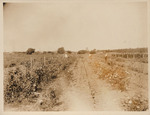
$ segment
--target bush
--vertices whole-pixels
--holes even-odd
[[[5,102],[11,103],[14,102],[18,102],[16,101],[21,102],[24,98],[28,98],[34,90],[35,91],[36,91],[37,83],[38,78],[34,76],[35,77],[31,76],[31,73],[29,71],[26,73],[21,70],[18,68],[14,69],[16,70],[9,71],[9,75],[8,79],[7,84],[5,87],[4,93],[5,95]]]
[[[73,52],[71,51],[67,51],[68,54],[71,54]]]
[[[64,47],[60,47],[62,48],[58,48],[57,53],[62,54],[66,53],[65,52]]]
[[[47,52],[53,54],[55,53],[51,51],[50,51]]]
[[[26,52],[26,53],[31,55],[31,54],[35,52],[35,49],[31,48],[29,48]]]
[[[80,50],[76,53],[80,54],[84,54],[89,52],[86,50]]]
[[[126,112],[127,111],[144,111],[148,110],[148,101],[146,97],[145,99],[142,95],[138,95],[136,94],[132,97],[128,97],[128,99],[122,101],[122,104]]]
[[[62,71],[67,71],[67,70],[71,64],[75,61],[76,58],[72,56],[66,59],[67,58],[63,58],[63,56],[59,56],[53,55],[53,57],[48,59],[46,65],[41,64],[43,63],[34,62],[33,66],[31,66],[31,62],[29,61],[24,61],[22,65],[16,68],[10,68],[6,75],[7,76],[4,81],[4,97],[5,103],[17,103],[17,102],[21,103],[24,99],[30,101],[36,100],[37,99],[36,94],[37,93],[42,90],[45,86],[47,84],[54,79],[56,79]],[[34,99],[32,98],[35,97]]]
[[[48,52],[44,51],[43,50],[43,54],[46,54]]]
[[[96,54],[96,49],[94,49],[90,51],[90,54]]]

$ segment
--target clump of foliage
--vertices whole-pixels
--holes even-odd
[[[81,54],[85,54],[89,52],[86,50],[80,50],[76,53]]]
[[[107,63],[110,65],[107,67],[105,67],[97,62],[96,61],[93,65],[93,66],[95,69],[95,73],[100,76],[98,77],[103,80],[105,80],[113,86],[113,87],[122,91],[126,91],[127,89],[127,87],[129,83],[129,79],[130,79],[127,75],[127,74],[124,69],[121,68],[113,65],[116,65],[112,62]],[[100,68],[101,68],[101,71],[97,70]]]
[[[48,53],[53,54],[55,53],[52,51],[48,51]]]
[[[30,72],[29,71],[25,72],[18,68],[15,69],[10,71],[9,70],[9,75],[7,83],[5,87],[4,93],[5,95],[5,102],[11,103],[12,102],[18,102],[16,101],[20,102],[25,98],[29,98],[29,97],[33,91],[36,91],[38,78],[37,76],[32,76]]]
[[[73,52],[71,51],[67,51],[68,54],[71,54]]]
[[[62,54],[66,53],[65,52],[65,51],[64,47],[60,47],[62,48],[58,48],[57,53]]]
[[[31,48],[30,48],[25,52],[30,55],[35,52],[35,49]]]
[[[94,49],[90,51],[90,54],[96,54],[96,49]]]
[[[67,59],[60,55],[61,56],[55,55],[52,56],[54,57],[48,58],[45,60],[45,64],[41,63],[39,63],[39,60],[33,61],[26,61],[20,65],[15,67],[17,68],[10,68],[9,72],[6,75],[4,85],[4,99],[6,103],[22,102],[25,99],[32,100],[34,100],[30,98],[36,97],[36,91],[38,94],[39,90],[42,90],[43,86],[44,86],[55,79],[60,75],[62,71],[66,71],[69,66],[75,61],[75,57],[71,56],[70,55]]]
[[[142,95],[136,95],[138,94],[134,95],[133,97],[130,97],[122,102],[122,104],[126,111],[146,111],[148,108],[148,100],[143,97]]]

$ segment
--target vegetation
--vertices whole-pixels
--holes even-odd
[[[68,54],[71,54],[73,52],[71,51],[67,51]]]
[[[80,54],[84,54],[89,52],[86,50],[80,50],[76,53]]]
[[[25,52],[15,52],[9,53],[4,52],[4,102],[6,105],[11,105],[16,107],[21,106],[26,108],[26,106],[34,105],[35,110],[59,110],[54,107],[60,107],[60,110],[64,108],[64,101],[66,87],[73,86],[91,85],[92,87],[89,87],[89,91],[93,91],[96,93],[91,93],[90,98],[92,95],[93,99],[97,96],[102,95],[96,92],[105,91],[105,89],[109,88],[108,92],[113,90],[113,92],[107,95],[113,95],[115,91],[119,92],[115,96],[121,93],[123,94],[118,101],[123,110],[130,111],[146,111],[148,108],[148,101],[147,94],[148,84],[147,82],[148,78],[148,55],[147,49],[143,48],[138,50],[136,49],[106,50],[100,53],[95,49],[90,51],[86,50],[78,50],[77,54],[72,51],[67,51],[62,47],[55,52],[51,51],[35,52],[35,49],[30,48]],[[97,80],[97,85],[98,83],[102,84],[103,80],[107,87],[101,87],[100,84],[100,89],[92,85],[95,84],[95,80]],[[105,57],[105,53],[107,53],[108,58],[106,62]],[[93,70],[89,72],[84,70]],[[77,82],[78,80],[84,82]],[[68,54],[61,55],[65,53]],[[127,94],[129,96],[124,96]],[[86,75],[84,71],[87,73]],[[85,75],[86,77],[82,77]]]
[[[66,53],[65,52],[65,51],[64,47],[60,47],[62,48],[58,48],[57,53],[62,54]]]
[[[35,49],[31,48],[30,48],[25,52],[30,55],[35,52]]]
[[[90,54],[96,54],[96,49],[94,49],[90,51]]]
[[[24,62],[19,65],[18,63],[15,68],[9,68],[9,71],[5,74],[4,91],[4,95],[5,101],[6,103],[21,102],[25,99],[29,99],[35,97],[36,99],[36,92],[42,90],[43,86],[44,86],[54,79],[55,79],[60,76],[61,76],[61,72],[66,71],[71,64],[75,61],[75,56],[69,55],[69,57],[67,59],[60,55],[60,56],[48,54],[51,56],[48,58],[37,58],[39,57],[37,53],[36,57],[32,56],[32,58],[28,56],[28,60],[24,60],[23,58],[19,58],[21,59],[20,62]],[[42,61],[39,61],[40,60]],[[40,62],[42,63],[39,63]]]
[[[107,50],[98,50],[101,52],[111,52],[124,53],[147,53],[148,52],[148,48],[131,48],[127,49],[121,49]]]

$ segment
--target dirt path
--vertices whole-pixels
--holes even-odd
[[[98,111],[102,110],[103,111],[107,110],[108,111],[115,110],[115,111],[119,110],[123,110],[120,105],[120,101],[122,96],[123,98],[123,94],[120,91],[112,90],[111,86],[109,84],[102,80],[98,79],[98,76],[95,74],[94,73],[89,63],[91,61],[89,57],[87,56],[83,56],[85,57],[80,57],[77,61],[77,66],[70,69],[74,70],[73,71],[73,75],[69,85],[64,92],[65,92],[63,95],[63,99],[67,101],[65,101],[66,110],[73,111]]]

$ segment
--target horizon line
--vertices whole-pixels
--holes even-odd
[[[131,49],[140,49],[144,48],[148,49],[148,47],[136,47],[134,48],[120,48],[106,49],[99,49],[93,48],[92,50],[95,49],[98,51],[98,50],[102,51],[107,50],[118,50]],[[49,52],[47,51],[57,52],[57,50],[37,50],[34,48],[32,49],[35,49],[35,52]],[[77,52],[81,50],[86,50],[86,47],[85,49],[75,50],[77,51],[73,50],[69,50],[64,48],[66,52],[67,51]],[[2,51],[5,52],[26,52],[27,50],[23,51]],[[91,51],[91,50],[87,50],[90,51]]]

